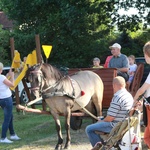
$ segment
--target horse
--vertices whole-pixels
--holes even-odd
[[[70,122],[71,112],[78,111],[76,110],[81,110],[82,112],[82,108],[86,107],[91,113],[92,111],[92,104],[93,104],[96,110],[97,116],[101,116],[102,114],[102,103],[104,87],[103,83],[101,79],[97,74],[92,71],[80,71],[70,76],[66,75],[63,74],[60,70],[53,66],[49,64],[45,63],[41,63],[27,68],[26,75],[25,75],[27,82],[30,82],[31,86],[30,91],[31,89],[31,94],[34,95],[34,98],[39,98],[41,95],[49,107],[50,108],[50,112],[54,119],[55,120],[56,128],[58,136],[58,141],[55,147],[55,149],[62,149],[63,143],[63,139],[61,129],[61,125],[59,117],[62,113],[65,117],[66,141],[65,146],[64,144],[64,149],[69,149],[71,145],[70,126]]]

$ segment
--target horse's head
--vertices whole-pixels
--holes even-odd
[[[49,87],[50,87],[55,84],[58,80],[60,80],[63,76],[57,69],[49,64],[44,63],[42,64],[37,64],[31,67],[28,67],[28,69],[26,73],[26,81],[29,82],[30,82],[31,86],[31,95],[35,97],[32,98],[39,98],[45,90],[46,89]]]
[[[44,84],[44,78],[43,74],[41,70],[42,66],[42,64],[37,64],[31,67],[28,67],[28,69],[26,73],[26,81],[29,82],[30,82],[31,86],[30,91],[31,89],[31,95],[33,99],[38,98],[41,96],[41,92],[39,91],[41,91]]]

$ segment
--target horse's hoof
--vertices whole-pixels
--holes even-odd
[[[62,148],[63,150],[62,145],[56,145],[55,150],[62,150]]]
[[[70,146],[65,146],[64,149],[70,150],[71,149]]]

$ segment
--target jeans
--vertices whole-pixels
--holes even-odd
[[[122,76],[125,80],[127,82],[129,78],[129,75],[127,73],[118,71],[117,74],[117,76]]]
[[[2,126],[2,130],[1,137],[2,139],[6,138],[7,131],[9,128],[10,135],[14,135],[15,134],[13,126],[13,115],[12,111],[13,107],[12,97],[7,97],[9,98],[0,99],[0,105],[2,108],[4,112],[4,120]]]
[[[89,139],[92,146],[94,147],[97,142],[103,142],[103,139],[99,136],[101,135],[96,134],[95,131],[98,131],[106,133],[110,133],[113,127],[111,126],[110,122],[106,122],[102,121],[104,122],[98,122],[94,124],[88,125],[85,130],[86,133]]]

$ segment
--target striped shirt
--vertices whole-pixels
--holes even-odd
[[[111,123],[112,126],[114,127],[116,124],[124,119],[125,119],[126,116],[129,110],[132,108],[133,104],[133,98],[131,94],[125,89],[120,89],[122,90],[117,91],[114,95],[110,104],[110,106],[107,112],[107,115],[110,116],[115,117],[115,118]]]

